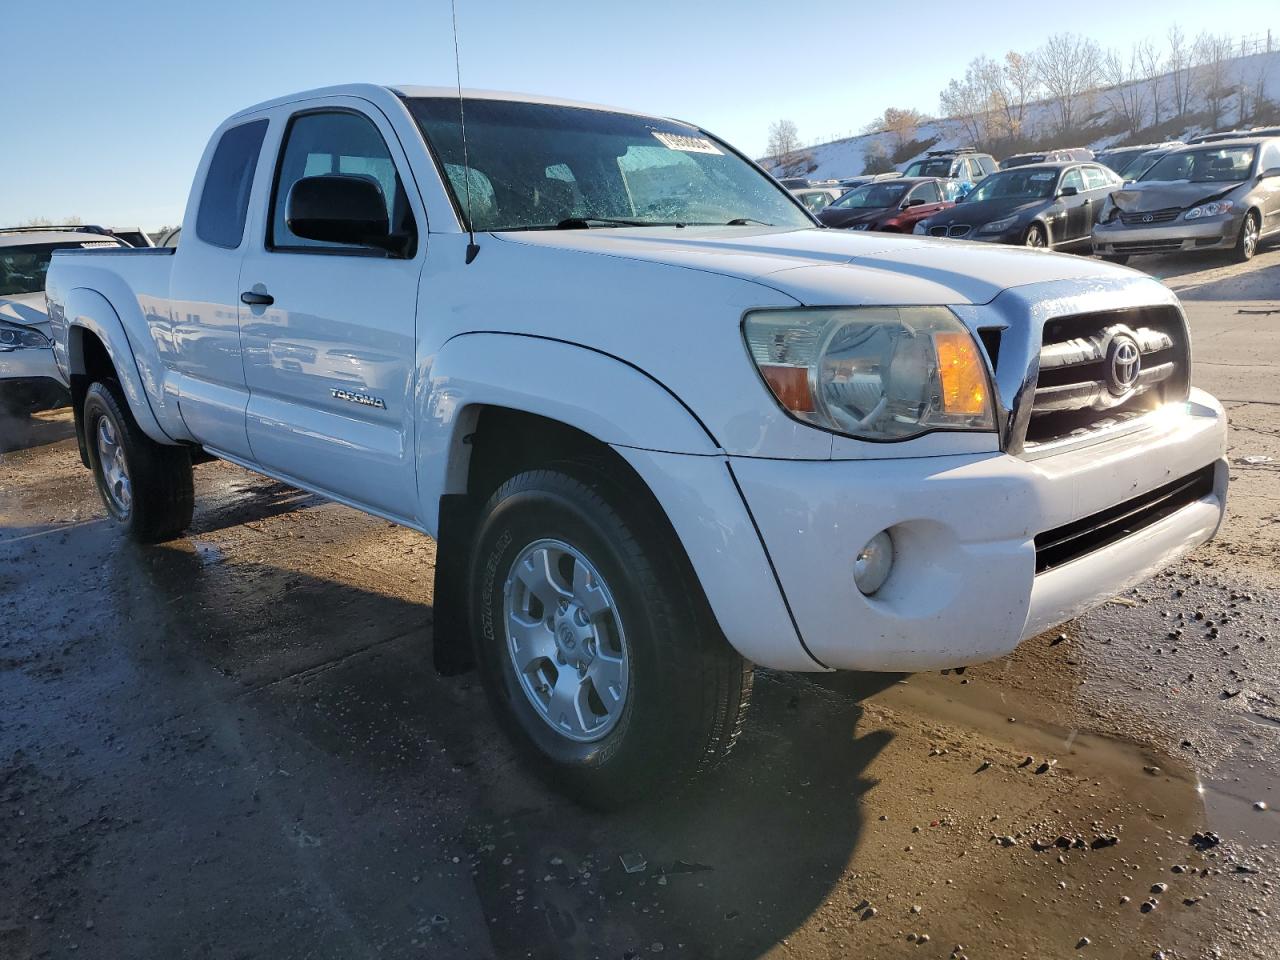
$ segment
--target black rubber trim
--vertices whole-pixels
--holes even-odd
[[[725,466],[743,504],[749,519],[754,529],[773,576],[780,596],[802,649],[814,662],[825,669],[832,669],[815,655],[806,643],[766,542],[743,490],[733,469],[730,460],[726,458]]]
[[[1084,556],[1118,541],[1156,523],[1183,508],[1214,493],[1215,465],[1210,464],[1193,473],[1141,495],[1084,518],[1035,536],[1036,574],[1041,573]]]

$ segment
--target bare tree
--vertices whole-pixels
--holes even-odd
[[[889,107],[874,124],[879,130],[889,134],[894,152],[900,151],[914,141],[920,123],[924,121],[924,116],[914,109]]]
[[[1002,71],[1008,104],[1008,131],[1011,138],[1023,136],[1024,132],[1026,105],[1034,99],[1038,92],[1038,83],[1032,58],[1015,51],[1008,51],[1005,56]]]
[[[70,216],[59,218],[51,218],[41,216],[27,219],[17,225],[21,227],[41,227],[57,225],[82,225],[83,221],[79,216]]]
[[[1161,121],[1161,80],[1164,74],[1164,65],[1157,47],[1148,39],[1144,39],[1136,48],[1140,74],[1148,87],[1152,113],[1152,125],[1158,126]]]
[[[767,157],[775,162],[779,167],[787,164],[789,158],[800,149],[800,144],[797,125],[792,121],[787,119],[780,119],[770,125],[766,151]]]
[[[1116,117],[1124,122],[1127,132],[1134,136],[1142,129],[1146,111],[1146,86],[1140,82],[1141,76],[1139,47],[1134,45],[1127,56],[1113,49],[1107,53],[1102,63],[1101,74],[1103,80],[1108,86],[1103,92],[1104,99]]]
[[[976,143],[985,142],[988,138],[991,109],[991,103],[981,57],[970,63],[962,80],[952,79],[940,95],[940,105],[944,115],[960,122],[969,139]]]
[[[1180,27],[1175,23],[1169,30],[1167,36],[1169,47],[1167,68],[1172,84],[1174,117],[1184,117],[1189,110],[1194,62],[1193,53]]]
[[[1192,46],[1192,59],[1195,64],[1194,85],[1201,91],[1213,126],[1217,127],[1222,123],[1225,106],[1235,92],[1229,68],[1232,57],[1232,41],[1226,37],[1201,32]]]
[[[1074,131],[1080,109],[1079,100],[1097,87],[1102,59],[1100,49],[1094,40],[1070,33],[1054,34],[1033,54],[1037,78],[1043,85],[1057,115],[1059,132],[1064,135]]]

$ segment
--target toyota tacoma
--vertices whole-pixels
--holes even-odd
[[[181,536],[193,516],[193,460],[218,457],[436,538],[433,658],[444,673],[478,668],[507,730],[552,784],[592,804],[619,804],[705,769],[734,745],[749,700],[753,665],[789,671],[949,669],[994,658],[1157,572],[1215,534],[1226,504],[1225,415],[1215,399],[1191,387],[1188,323],[1176,297],[1160,283],[1125,268],[1042,251],[825,229],[778,183],[724,141],[689,123],[561,100],[488,92],[351,85],[286,96],[236,113],[215,132],[197,170],[178,248],[56,251],[46,282],[57,369],[72,392],[82,458],[123,534],[147,543]]]

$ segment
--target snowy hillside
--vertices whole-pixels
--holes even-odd
[[[1027,104],[1025,127],[1038,149],[1086,145],[1096,151],[1117,143],[1133,140],[1123,132],[1116,132],[1114,118],[1108,108],[1108,90],[1096,90],[1077,99],[1077,115],[1088,118],[1075,142],[1062,142],[1056,131],[1053,106],[1048,100]],[[817,179],[850,177],[862,173],[869,155],[893,156],[895,148],[894,136],[888,132],[857,136],[802,148],[796,153],[809,156],[816,166],[805,175]],[[1280,50],[1239,58],[1232,63],[1231,72],[1259,89],[1273,108],[1280,103]],[[961,120],[937,119],[920,124],[913,139],[918,142],[937,141],[913,156],[902,159],[894,165],[898,170],[928,149],[935,150],[971,144],[973,140]],[[1156,136],[1138,138],[1140,142],[1170,138],[1182,139],[1209,131],[1205,124],[1196,119],[1206,108],[1201,84],[1193,80],[1187,125],[1171,130],[1168,123],[1162,124]],[[1222,128],[1231,128],[1239,123],[1233,99],[1223,112]],[[781,175],[780,165],[766,158],[763,164]]]

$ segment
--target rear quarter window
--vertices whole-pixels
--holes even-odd
[[[268,121],[261,119],[231,128],[224,132],[216,148],[207,173],[197,214],[196,233],[201,240],[217,246],[232,249],[237,248],[242,241],[253,178]]]

